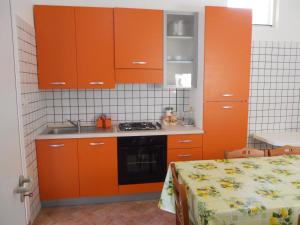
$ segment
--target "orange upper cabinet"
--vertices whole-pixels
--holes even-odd
[[[58,88],[77,88],[76,56],[75,25],[74,14],[74,7],[42,6],[35,6],[34,8],[37,52],[39,88],[43,89]]]
[[[79,197],[79,188],[78,165],[77,140],[73,139],[64,139],[62,140],[39,140],[36,142],[37,148],[37,158],[38,170],[39,182],[40,196],[42,200],[52,200],[68,198],[74,198]]]
[[[205,130],[203,141],[203,159],[220,159],[224,158],[224,150],[233,150],[242,148],[246,146],[247,140],[248,109],[248,103],[244,102],[208,102],[204,104],[204,132]]]
[[[114,25],[113,9],[109,8],[75,7],[76,34],[77,52],[78,88],[115,88],[114,60]]]
[[[91,196],[110,195],[114,195],[118,193],[117,156],[117,142],[116,138],[92,138],[90,139],[79,139],[78,142],[79,166],[80,193],[80,196]]]
[[[115,55],[116,79],[118,83],[162,83],[163,81],[163,71],[162,73],[163,65],[163,11],[159,10],[135,9],[116,8],[114,11],[115,25]],[[153,74],[151,78],[151,72],[144,72],[144,70],[136,70],[138,69],[148,69],[153,71]],[[135,69],[135,70],[125,71],[128,69]]]
[[[219,7],[206,7],[205,12],[205,64],[204,95],[205,101],[215,101],[238,100],[247,100],[249,95],[249,88],[251,44],[252,20],[251,10],[243,9],[238,9]]]

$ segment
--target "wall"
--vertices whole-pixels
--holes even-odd
[[[252,45],[251,79],[249,107],[249,124],[248,128],[249,132],[249,144],[259,148],[267,148],[271,147],[254,141],[251,136],[252,132],[290,130],[297,131],[300,129],[300,48],[300,42],[283,42],[261,41],[255,41]]]
[[[18,16],[20,17],[29,24],[32,25],[33,25],[33,2],[30,0],[11,0],[12,8],[13,8],[14,16]]]
[[[40,203],[38,181],[37,166],[36,155],[35,138],[41,131],[45,129],[46,123],[46,105],[44,93],[39,91],[38,87],[36,55],[35,34],[33,26],[32,26],[19,17],[16,18],[18,55],[19,73],[19,79],[21,90],[21,106],[20,110],[22,114],[23,146],[25,153],[26,170],[27,176],[30,176],[33,180],[33,188],[32,186],[33,197],[29,199],[29,207],[31,220],[34,220],[38,213],[41,207]]]
[[[166,107],[171,107],[176,111],[180,112],[187,111],[190,105],[190,90],[163,89],[160,85],[146,84],[119,84],[115,89],[105,90],[60,90],[46,91],[47,111],[47,118],[49,123],[62,123],[68,120],[80,120],[85,123],[95,123],[95,120],[103,113],[111,115],[113,122],[119,122],[142,121],[159,121],[164,112]]]
[[[105,7],[122,7],[153,8],[171,10],[178,10],[201,11],[201,7],[207,5],[213,5],[226,6],[227,0],[163,0],[165,1],[157,0],[129,0],[131,1],[117,0],[112,1],[106,0],[33,0],[34,4],[66,5],[79,5]],[[262,26],[254,26],[253,33],[253,40],[263,40],[268,41],[272,40],[283,41],[300,41],[300,29],[294,29],[298,27],[298,22],[300,19],[300,0],[276,0],[278,5],[278,10],[276,18],[276,24],[274,27]]]

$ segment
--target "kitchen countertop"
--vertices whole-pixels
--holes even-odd
[[[165,135],[188,134],[202,134],[204,133],[202,129],[195,127],[186,127],[178,125],[174,125],[176,126],[162,126],[162,129],[158,130],[135,131],[119,131],[116,125],[111,128],[107,129],[98,129],[97,131],[89,132],[76,133],[66,134],[47,134],[49,130],[50,130],[57,127],[49,127],[44,130],[41,134],[36,137],[36,140],[51,139],[65,139],[84,138],[88,138],[111,137],[115,137],[138,136],[144,136],[161,135]]]
[[[259,141],[267,143],[274,146],[282,146],[286,145],[295,146],[300,146],[300,132],[283,131],[281,132],[265,132],[255,133],[253,134],[253,138],[259,140]]]

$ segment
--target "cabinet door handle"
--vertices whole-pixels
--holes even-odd
[[[230,93],[225,93],[221,95],[224,97],[231,97],[235,95],[231,93]]]
[[[66,146],[63,144],[52,144],[48,146],[52,148],[58,148]]]
[[[100,142],[93,142],[88,144],[91,146],[96,146],[103,145],[106,143]]]
[[[66,82],[52,82],[49,84],[56,85],[66,85]]]
[[[189,154],[179,154],[176,156],[181,157],[191,157],[193,155]]]
[[[147,64],[147,62],[143,61],[133,61],[132,64],[143,65]]]
[[[191,143],[193,141],[191,140],[178,140],[179,143]]]
[[[97,81],[93,81],[88,83],[91,85],[103,85],[104,83],[105,82]]]
[[[222,109],[233,109],[233,106],[222,106]]]

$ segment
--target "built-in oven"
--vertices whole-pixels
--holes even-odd
[[[119,185],[132,184],[137,184],[153,182],[160,182],[164,181],[167,169],[167,137],[163,135],[159,136],[142,136],[120,137],[118,139],[118,179]]]

